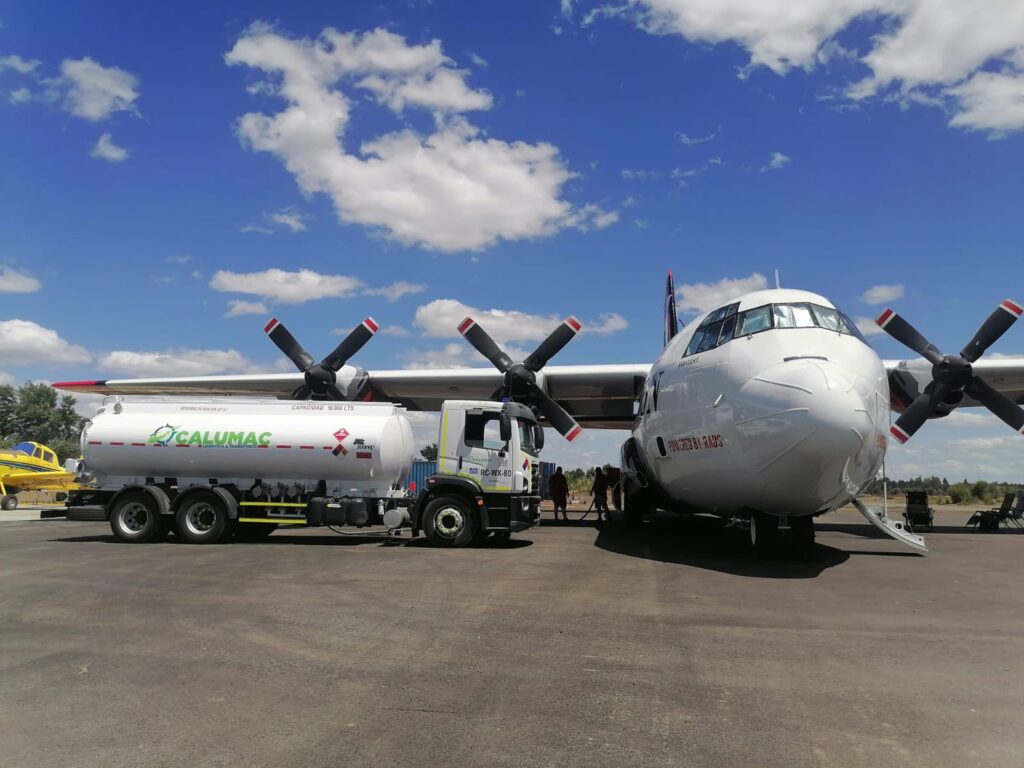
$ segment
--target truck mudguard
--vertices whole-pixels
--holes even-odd
[[[111,497],[106,506],[107,513],[109,518],[109,511],[118,500],[124,495],[139,492],[147,493],[157,504],[158,510],[160,515],[167,515],[171,514],[171,505],[170,500],[165,492],[160,487],[149,485],[131,485],[123,488],[118,491]]]

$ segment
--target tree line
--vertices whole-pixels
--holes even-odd
[[[80,454],[80,434],[85,421],[75,410],[76,399],[69,395],[60,396],[51,386],[41,383],[27,383],[20,386],[0,385],[0,447],[9,448],[20,442],[31,441],[44,444],[56,453],[61,463],[70,458],[77,458]]]

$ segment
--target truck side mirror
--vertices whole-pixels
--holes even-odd
[[[511,419],[508,413],[503,412],[500,417],[500,439],[506,443],[512,439],[512,430]]]
[[[543,449],[545,436],[544,429],[538,424],[533,425],[534,433],[534,442],[536,450],[539,452]]]

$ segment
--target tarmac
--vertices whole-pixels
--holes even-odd
[[[659,517],[634,534],[613,522],[550,521],[513,539],[512,547],[442,550],[378,536],[340,536],[325,530],[275,532],[266,542],[203,546],[117,543],[105,524],[50,519],[0,523],[0,764],[3,768],[153,766],[588,766],[759,766],[1000,766],[1024,765],[1024,590],[1020,590],[1024,530],[987,534],[963,530],[963,516],[942,515],[927,540],[932,553],[922,558],[879,534],[860,517],[843,511],[819,521],[816,548],[805,560],[759,559],[748,548],[745,532],[706,518]]]

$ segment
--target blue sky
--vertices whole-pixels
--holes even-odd
[[[941,347],[956,351],[1001,298],[1023,299],[1020,207],[1024,162],[1024,19],[1018,3],[864,0],[841,12],[828,0],[805,0],[798,15],[775,13],[782,0],[643,0],[618,6],[552,1],[518,3],[183,3],[160,9],[131,4],[6,3],[0,19],[0,378],[16,381],[281,369],[281,358],[261,333],[267,317],[275,314],[317,355],[368,313],[387,328],[358,357],[366,368],[478,363],[450,321],[469,305],[508,347],[528,351],[554,318],[574,313],[591,329],[559,354],[557,363],[649,362],[661,349],[661,285],[670,267],[681,286],[736,280],[750,287],[779,268],[784,285],[822,292],[853,315],[872,318],[886,305],[863,299],[873,285]],[[891,448],[891,472],[1019,478],[1024,460],[1011,432],[978,411],[929,426],[907,447]],[[615,460],[622,434],[589,434],[578,448],[551,441],[550,456],[570,463]],[[1016,328],[993,351],[1024,353],[1024,328]],[[903,350],[882,335],[870,338],[883,357],[903,357]],[[267,270],[309,271],[301,288]],[[695,304],[714,291],[690,288]]]

